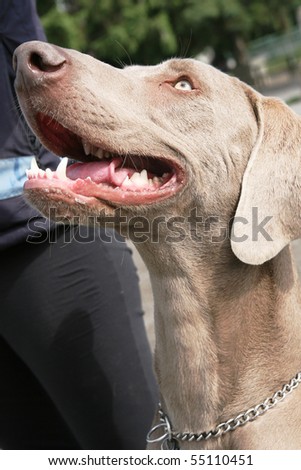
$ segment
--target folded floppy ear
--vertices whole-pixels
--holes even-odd
[[[240,198],[233,223],[231,235],[231,244],[233,252],[242,261],[249,264],[261,264],[277,255],[288,243],[301,236],[301,119],[280,100],[272,98],[265,98],[250,89],[246,88],[248,96],[252,104],[258,124],[258,137],[249,159],[243,178]]]

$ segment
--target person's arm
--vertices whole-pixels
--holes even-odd
[[[19,112],[14,87],[15,74],[12,65],[12,59],[14,51],[20,44],[27,41],[36,40],[46,41],[46,36],[44,32],[37,13],[35,0],[1,0],[0,7],[0,95],[2,103],[2,108],[0,118],[0,158],[8,158],[14,156],[36,155],[42,167],[47,167],[56,168],[59,160],[54,157],[51,153],[41,146],[25,123]]]
[[[35,155],[42,167],[48,166],[54,169],[59,161],[56,157],[39,144],[25,122],[21,114],[14,88],[15,74],[12,65],[12,58],[15,48],[22,43],[31,40],[46,40],[36,9],[34,0],[0,0],[0,101],[1,105],[0,122],[0,250],[16,244],[25,240],[29,232],[28,223],[42,217],[39,213],[27,204],[22,194],[23,184],[26,178],[25,170],[30,167],[30,160]]]
[[[32,40],[37,40],[46,41],[46,37],[37,14],[35,0],[1,0],[0,11],[0,32],[1,40],[6,48],[10,53],[12,55],[16,47],[21,43]]]

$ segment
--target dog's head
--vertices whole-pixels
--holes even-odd
[[[92,222],[90,218],[114,214],[121,208],[124,215],[141,214],[151,218],[161,214],[188,216],[191,208],[197,208],[204,217],[215,216],[232,223],[231,245],[236,256],[246,263],[259,264],[273,257],[289,242],[300,235],[300,127],[299,118],[279,100],[265,98],[235,78],[230,77],[209,66],[190,59],[174,59],[152,67],[133,66],[117,69],[78,52],[59,48],[45,43],[29,42],[19,47],[15,53],[16,88],[21,106],[29,124],[44,145],[56,154],[80,161],[66,168],[64,160],[56,173],[38,170],[35,166],[29,171],[25,191],[30,202],[48,216],[50,207],[57,221],[79,215],[82,223]]]

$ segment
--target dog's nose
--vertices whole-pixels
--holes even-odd
[[[13,58],[13,64],[16,74],[16,86],[23,80],[27,86],[38,79],[40,81],[48,80],[52,78],[57,78],[63,74],[67,63],[67,59],[63,52],[63,49],[50,44],[37,41],[32,41],[23,44],[16,49]]]

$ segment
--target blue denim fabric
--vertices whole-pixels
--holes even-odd
[[[0,200],[1,200],[16,196],[21,195],[23,191],[23,187],[24,183],[27,179],[25,170],[30,168],[31,161],[34,156],[30,155],[32,156],[16,157],[4,159],[0,159]]]

